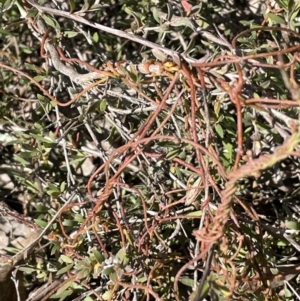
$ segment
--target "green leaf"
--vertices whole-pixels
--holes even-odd
[[[70,9],[70,14],[72,14],[75,10],[76,7],[75,2],[74,0],[67,0],[69,1]]]
[[[63,181],[60,186],[60,190],[59,188],[60,192],[64,192],[66,188],[66,183],[67,182]]]
[[[42,14],[42,17],[46,23],[47,24],[55,29],[55,24],[53,20],[51,20],[53,19],[44,14]]]
[[[187,18],[183,17],[185,18],[181,18],[175,21],[171,21],[170,24],[171,26],[176,27],[184,26],[193,29],[193,25],[191,21]]]
[[[98,32],[95,32],[92,37],[92,40],[95,42],[93,43],[98,43],[99,41],[99,36]]]
[[[73,264],[74,262],[73,261],[70,257],[66,257],[68,256],[62,254],[60,257],[60,258],[63,262]]]
[[[52,242],[51,255],[54,255],[58,253],[61,247],[61,246],[60,242]]]
[[[103,269],[103,274],[105,275],[109,275],[115,272],[115,271],[114,267],[108,267]]]
[[[68,271],[73,267],[73,264],[70,264],[64,267],[58,271],[57,271],[56,275],[57,273],[57,275],[64,274]]]
[[[77,277],[80,279],[85,279],[85,280],[90,277],[91,271],[91,269],[89,268],[84,267],[84,268],[77,273]]]
[[[89,11],[98,11],[103,9],[103,5],[101,4],[95,4],[93,5],[92,5]]]
[[[45,206],[41,204],[38,204],[34,205],[35,209],[39,212],[47,213],[49,209]]]
[[[295,221],[286,221],[285,224],[286,228],[294,230],[300,230],[300,227],[299,222]]]
[[[38,10],[36,8],[32,7],[28,12],[26,15],[26,19],[35,18],[37,16],[38,12]]]
[[[34,151],[22,151],[24,152],[20,152],[20,157],[24,158],[25,159],[30,159],[34,157],[36,157],[37,153]]]
[[[129,259],[127,256],[126,251],[124,248],[122,248],[117,252],[116,257],[119,258],[120,262],[124,264],[125,266],[128,263]]]
[[[179,156],[177,155],[181,152],[181,148],[176,148],[167,153],[166,158],[167,160],[171,160],[177,156]]]
[[[57,185],[55,185],[49,182],[48,185],[49,188],[54,191],[59,192],[60,192],[60,191]]]
[[[181,277],[179,280],[179,282],[183,284],[192,288],[194,285],[194,280],[190,278],[186,277]]]
[[[110,280],[114,283],[116,283],[117,280],[118,282],[118,276],[116,270],[115,272],[110,274],[109,276]]]
[[[53,19],[44,14],[42,14],[42,17],[46,23],[50,26],[55,29],[60,30],[60,26],[58,22],[57,23],[56,19],[53,18]]]
[[[138,83],[141,78],[141,77],[138,73],[137,75],[135,70],[129,71],[127,69],[127,73],[130,78],[130,80],[134,83]]]
[[[105,260],[105,256],[98,251],[98,250],[94,248],[93,250],[93,254],[98,263],[100,263],[100,264],[104,262]]]
[[[44,228],[48,225],[48,223],[42,220],[38,219],[34,219],[35,222],[39,227]]]
[[[47,76],[37,75],[39,76],[35,76],[34,79],[36,82],[41,82],[43,80],[45,80],[43,79]]]
[[[81,214],[77,214],[74,216],[74,220],[77,222],[81,223],[85,221],[85,219]]]
[[[270,18],[273,22],[281,24],[285,24],[286,23],[285,20],[276,14],[270,13],[268,13],[268,18]]]
[[[37,182],[32,182],[28,180],[26,180],[24,184],[26,185],[27,189],[28,189],[35,193],[39,192],[39,186]]]
[[[31,274],[36,272],[36,269],[35,268],[25,267],[26,266],[22,267],[22,266],[17,269],[19,270],[26,273]]]
[[[209,283],[206,280],[205,282],[200,293],[199,300],[203,300],[207,295],[210,287]],[[192,293],[190,297],[191,297],[192,301],[195,297],[196,292],[195,292],[193,293]],[[219,300],[219,301],[221,300],[216,298],[215,300]]]
[[[153,7],[152,12],[154,18],[157,23],[160,23],[160,19],[159,14],[157,8]]]
[[[71,227],[75,227],[73,226],[77,225],[76,221],[72,219],[73,220],[69,219],[64,219],[62,223],[63,223],[64,226]]]
[[[167,60],[167,55],[165,54],[160,50],[156,49],[152,49],[152,53],[159,61],[163,62]]]
[[[31,164],[26,160],[24,159],[20,156],[15,154],[14,156],[14,160],[15,160],[20,163],[22,164],[20,165],[27,166]]]
[[[11,253],[16,254],[20,251],[19,249],[12,247],[6,247],[5,250]]]
[[[229,143],[223,142],[223,145],[225,149],[224,154],[224,156],[228,159],[232,160],[233,154],[233,145]]]
[[[103,299],[106,300],[111,300],[112,294],[113,296],[113,291],[109,290],[105,292],[102,296]]]
[[[104,98],[100,103],[99,109],[101,114],[102,113],[105,112],[107,106],[107,102]]]
[[[54,141],[48,136],[44,137],[40,135],[32,134],[31,136],[37,140],[42,142],[49,143],[56,142]]]
[[[72,38],[78,35],[80,33],[73,31],[64,31],[63,36],[67,38]]]
[[[293,293],[288,289],[286,285],[285,284],[284,293],[286,298],[291,298],[293,295]]]
[[[223,139],[224,138],[224,134],[223,129],[220,124],[216,124],[215,127],[216,131],[221,138]]]
[[[45,281],[47,278],[46,279],[47,275],[47,274],[43,272],[40,273],[36,275],[37,279],[41,279]]]
[[[195,217],[201,217],[203,213],[201,210],[200,211],[196,211],[190,212],[187,214],[187,217],[192,217],[190,218]]]
[[[59,191],[53,190],[47,190],[46,193],[51,196],[56,197],[60,196],[61,193]]]

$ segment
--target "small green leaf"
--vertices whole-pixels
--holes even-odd
[[[48,136],[48,137],[46,136],[42,137],[44,136],[33,134],[30,135],[37,140],[42,142],[49,143],[56,142],[54,141]]]
[[[39,190],[39,186],[37,182],[32,182],[28,180],[26,180],[24,184],[26,185],[27,189],[31,190],[32,192],[37,193]]]
[[[224,155],[227,159],[231,160],[233,156],[233,145],[229,143],[223,142],[223,145],[225,149],[224,154]]]
[[[290,298],[294,295],[293,294],[286,286],[285,284],[284,293],[286,298]]]
[[[38,14],[38,10],[35,8],[31,8],[28,12],[26,16],[26,18],[30,19],[31,18],[36,18],[34,17]]]
[[[61,193],[55,190],[47,190],[46,193],[51,196],[56,197],[58,197]]]
[[[39,279],[41,279],[45,280],[47,275],[45,275],[47,274],[43,272],[38,274],[35,276]]]
[[[75,220],[71,219],[73,220],[68,219],[64,219],[63,221],[63,225],[69,227],[73,227],[77,224]]]
[[[17,254],[20,250],[16,248],[10,247],[6,247],[5,250],[11,253]]]
[[[63,34],[64,37],[68,38],[72,38],[78,35],[80,33],[73,31],[65,31]]]
[[[194,280],[190,278],[186,277],[183,277],[179,279],[179,283],[180,282],[185,285],[191,287],[195,286],[194,285]]]
[[[129,259],[127,256],[126,251],[123,247],[122,249],[121,249],[117,252],[116,257],[118,257],[121,262],[126,265],[128,263]]]
[[[67,182],[63,181],[60,186],[60,192],[64,192],[66,188],[66,183]]]
[[[160,50],[156,49],[152,49],[152,53],[159,61],[164,62],[167,60],[167,55],[165,54]]]
[[[139,76],[134,72],[134,69],[133,72],[127,70],[127,73],[130,78],[130,80],[134,83],[138,83]]]
[[[63,262],[73,264],[73,260],[69,257],[66,256],[62,254],[60,257],[60,258]]]
[[[223,139],[224,138],[224,134],[223,129],[220,124],[216,124],[215,127],[216,131],[220,137],[221,138]]]
[[[270,18],[273,22],[281,24],[285,24],[286,23],[284,19],[279,16],[277,15],[279,14],[268,13],[268,18]]]
[[[193,29],[193,25],[191,21],[190,22],[189,18],[182,18],[180,19],[175,21],[171,21],[170,24],[171,26],[176,27],[184,26]]]
[[[201,210],[200,211],[196,211],[188,213],[187,216],[188,217],[201,217],[203,213]]]
[[[101,114],[102,113],[105,112],[107,105],[107,103],[105,99],[103,99],[100,103],[99,109]]]
[[[44,80],[45,76],[39,75],[37,76],[35,76],[34,79],[36,82],[42,82],[40,81]]]
[[[116,283],[117,280],[118,282],[118,276],[116,270],[115,272],[109,275],[110,280],[114,283]]]
[[[280,274],[279,273],[279,272],[278,268],[270,268],[271,273],[274,275]]]
[[[277,246],[279,246],[283,247],[288,245],[289,243],[287,241],[283,240],[279,240],[278,242],[277,240]]]
[[[73,267],[73,264],[70,264],[64,267],[58,271],[57,271],[56,275],[57,273],[57,275],[64,274],[68,271]]]
[[[44,212],[42,213],[47,213],[48,212],[48,208],[45,206],[41,204],[38,204],[34,206],[37,211],[41,213]]]
[[[100,264],[104,262],[105,260],[105,256],[104,258],[103,254],[101,254],[98,250],[94,248],[93,250],[93,254],[98,263],[100,263]]]
[[[294,230],[299,230],[300,228],[299,222],[295,221],[286,221],[285,224],[286,228]]]
[[[20,163],[22,164],[20,165],[27,166],[31,164],[26,160],[25,160],[20,156],[15,154],[14,156],[14,160]]]
[[[152,13],[154,18],[157,23],[160,23],[160,19],[159,14],[157,9],[153,7],[152,9]]]
[[[92,37],[92,40],[96,43],[100,42],[99,41],[99,36],[98,32],[95,32]]]
[[[36,224],[42,228],[45,228],[48,224],[48,223],[44,221],[39,219],[36,219],[34,220]]]
[[[176,148],[167,153],[166,158],[167,160],[171,160],[177,156],[178,156],[178,155],[181,151],[181,149],[180,148]]]
[[[46,23],[47,24],[55,29],[55,23],[54,22],[51,18],[44,14],[42,14],[42,17]]]
[[[111,299],[113,292],[114,291],[108,290],[110,291],[106,291],[102,296],[103,300],[111,300]]]
[[[54,255],[59,252],[59,251],[61,247],[60,242],[52,242],[51,255]]]
[[[36,269],[34,268],[27,267],[23,266],[25,267],[20,267],[17,269],[21,271],[30,274],[28,273],[32,274],[30,273],[35,273],[36,271]]]
[[[263,88],[266,89],[270,86],[271,82],[272,81],[268,80],[263,82],[259,85]]]
[[[60,192],[60,191],[57,185],[55,185],[49,182],[48,185],[49,188],[54,191],[59,192]]]
[[[23,52],[27,54],[32,54],[32,49],[28,48],[23,47],[25,48],[22,49],[22,53]]]
[[[80,223],[84,222],[85,220],[85,219],[81,214],[77,214],[74,216],[74,220]]]
[[[92,5],[89,11],[91,12],[92,11],[98,11],[102,9],[103,9],[103,5],[101,4],[96,4]]]
[[[108,267],[103,269],[103,274],[105,275],[109,275],[115,272],[115,271],[114,267]]]
[[[76,7],[75,2],[74,0],[67,0],[69,1],[70,9],[70,14],[72,14],[75,10]]]

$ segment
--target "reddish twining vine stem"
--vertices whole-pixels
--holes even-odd
[[[77,63],[87,66],[89,70],[99,73],[104,78],[87,86],[84,90],[71,100],[66,103],[59,102],[44,89],[42,85],[25,73],[14,68],[0,63],[0,67],[4,68],[27,78],[33,83],[50,99],[60,106],[67,106],[73,103],[91,89],[111,78],[118,77],[125,83],[140,94],[152,104],[157,106],[157,110],[152,114],[143,127],[135,133],[134,138],[126,144],[113,152],[108,161],[102,165],[98,169],[90,178],[87,185],[88,192],[92,194],[91,187],[97,175],[104,169],[106,177],[106,184],[104,189],[99,192],[99,196],[94,199],[95,207],[90,210],[90,214],[81,225],[69,248],[74,248],[80,235],[90,226],[93,230],[96,238],[104,253],[109,255],[98,234],[96,227],[96,216],[104,207],[111,212],[117,228],[120,233],[121,245],[125,248],[126,240],[120,219],[113,211],[112,205],[108,201],[114,186],[130,188],[120,181],[120,176],[125,167],[142,153],[145,146],[155,140],[171,141],[175,143],[189,144],[194,148],[197,158],[197,168],[178,158],[174,157],[172,161],[189,171],[194,172],[201,177],[203,182],[208,173],[210,185],[222,196],[222,204],[215,213],[212,223],[206,224],[203,232],[195,232],[196,238],[206,243],[206,248],[202,247],[202,253],[183,267],[177,275],[174,287],[176,292],[180,274],[191,264],[196,261],[204,258],[209,246],[217,240],[225,248],[231,241],[224,236],[225,226],[231,213],[232,196],[235,192],[235,184],[242,175],[246,176],[251,172],[251,168],[258,171],[264,167],[266,163],[274,158],[266,155],[261,161],[250,162],[247,168],[239,168],[241,158],[243,151],[243,138],[242,107],[249,106],[262,108],[279,107],[294,107],[299,105],[295,100],[281,100],[269,98],[245,99],[241,94],[245,79],[241,65],[246,62],[253,66],[268,68],[276,68],[281,69],[290,67],[290,79],[294,81],[295,64],[299,59],[296,53],[289,63],[265,64],[254,59],[280,56],[300,51],[300,45],[284,49],[263,53],[254,54],[240,57],[235,54],[231,55],[219,55],[213,62],[191,63],[191,68],[184,63],[174,71],[162,72],[161,76],[166,77],[170,82],[168,88],[161,91],[155,80],[143,81],[136,83],[132,82],[125,72],[121,72],[121,61],[114,65],[108,62],[106,70],[100,70],[86,62],[75,58],[67,58],[61,48],[56,48],[62,62]],[[222,195],[212,176],[203,168],[203,155],[208,156],[217,167],[224,181],[228,180],[228,176],[218,158],[209,150],[198,144],[198,134],[196,130],[197,112],[200,106],[196,93],[196,87],[206,88],[205,77],[210,71],[210,67],[219,66],[226,64],[233,64],[238,78],[231,87],[226,80],[217,79],[236,107],[238,147],[234,167],[235,172],[230,173],[230,178]],[[173,105],[160,125],[147,137],[149,131],[162,111],[168,107],[167,100],[173,91],[180,95],[175,83],[180,83],[190,95],[190,111],[186,110],[189,118],[186,122],[191,134],[191,139],[180,138],[158,134],[168,122],[176,108],[177,102]],[[155,235],[160,238],[155,228],[166,220],[186,218],[184,215],[151,219],[152,225],[148,223],[149,215],[147,215],[147,201],[138,189],[133,189],[140,199],[143,207],[145,231],[137,239],[138,248],[148,255],[148,245],[142,245],[148,234],[151,238]],[[237,271],[233,262],[245,241],[240,237],[236,251],[226,262],[230,267],[231,273],[226,274],[227,270],[223,271],[226,281],[231,283],[230,292],[233,293]],[[296,32],[285,28],[269,27],[262,26],[244,31],[235,37],[232,43],[232,48],[237,49],[238,39],[254,31],[284,31],[295,36],[300,37]],[[119,167],[116,173],[111,177],[108,172],[110,163],[114,158],[128,151],[128,155]],[[156,300],[160,300],[158,295],[149,288],[150,280],[147,286],[131,285],[119,282],[120,286],[145,290],[147,296],[152,295]],[[140,86],[149,83],[153,83],[158,96],[155,101],[141,90]],[[45,53],[44,46],[50,30],[47,30],[41,40],[40,56],[51,60],[51,56]],[[62,232],[66,239],[70,239],[63,227],[60,215],[59,222],[62,228]],[[167,212],[174,204],[172,203],[161,210]],[[193,67],[197,67],[199,78],[195,77]],[[291,150],[286,148],[283,152],[291,154]],[[180,103],[183,112],[185,112],[184,105]],[[238,237],[238,229],[233,235]],[[149,66],[145,65],[145,70],[149,70]],[[263,278],[258,267],[260,278]],[[126,213],[124,209],[122,213],[124,217]],[[160,68],[166,68],[162,63]],[[165,154],[159,154],[162,158]],[[128,224],[126,230],[130,230]]]

